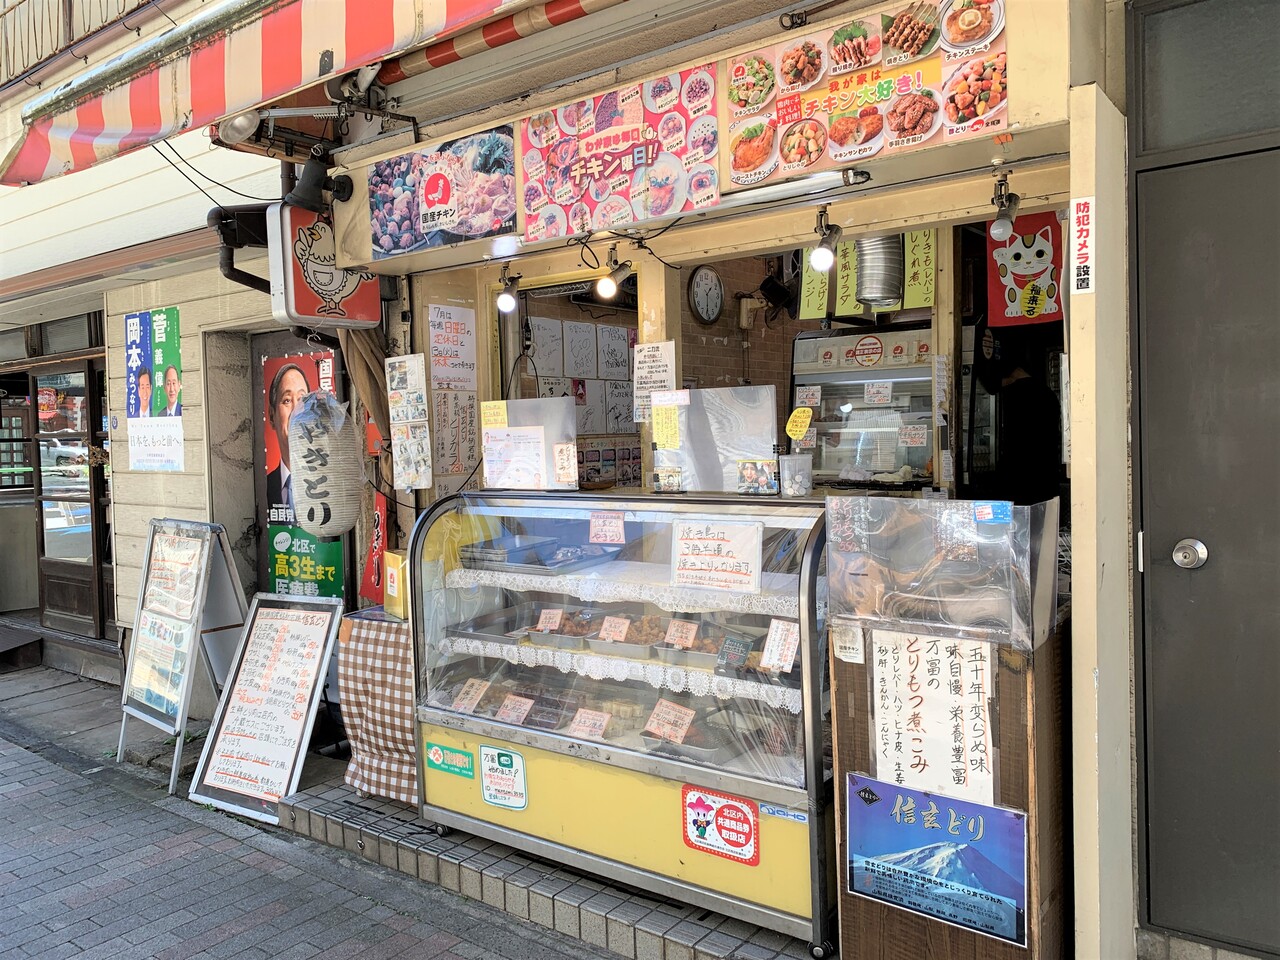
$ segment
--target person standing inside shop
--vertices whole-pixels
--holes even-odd
[[[173,365],[169,365],[165,371],[163,386],[166,399],[166,406],[162,415],[168,417],[180,417],[182,412],[180,397],[181,385],[177,368]]]
[[[1057,397],[1039,373],[1044,367],[1046,355],[1041,338],[1028,331],[979,329],[980,354],[987,362],[979,364],[979,376],[985,388],[998,397],[998,411],[995,470],[979,486],[978,494],[985,499],[1009,500],[1018,505],[1034,504],[1059,496],[1062,471],[1061,408]]]
[[[279,453],[279,465],[267,474],[267,502],[269,515],[274,522],[293,523],[295,503],[292,485],[288,428],[292,413],[311,389],[302,368],[293,362],[281,367],[272,379],[268,393],[268,421],[275,434]]]

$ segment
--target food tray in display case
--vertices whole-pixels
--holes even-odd
[[[830,939],[831,764],[822,751],[827,726],[824,519],[822,503],[689,495],[671,499],[638,495],[492,492],[444,498],[420,518],[411,546],[414,598],[421,817],[667,896],[677,887],[681,899],[821,944]],[[678,825],[687,802],[700,811],[728,802],[751,826],[749,849],[704,844],[715,831],[688,826],[676,849],[647,841]],[[799,633],[797,662],[788,673],[758,670],[767,637],[780,621]],[[600,797],[628,830],[601,832],[592,817],[564,814]],[[761,885],[757,863],[779,882]],[[466,611],[446,622],[438,610]],[[742,864],[726,875],[724,856]],[[547,611],[561,611],[567,629]]]

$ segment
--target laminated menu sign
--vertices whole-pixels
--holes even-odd
[[[181,620],[188,620],[192,617],[200,574],[200,564],[204,541],[197,538],[157,532],[152,537],[143,601],[143,609],[154,614],[161,614]]]
[[[676,743],[683,743],[697,712],[660,697],[645,724],[644,730],[661,739]]]
[[[999,0],[964,5],[946,0],[898,0],[877,10],[833,20],[778,43],[736,55],[718,63],[722,137],[728,148],[728,182],[722,185],[725,192],[844,166],[864,159],[1000,132],[1007,126],[1007,59],[1004,49],[1004,4]]]
[[[760,522],[740,522],[709,519],[676,520],[673,535],[672,581],[674,585],[753,593],[760,591],[763,526]]]
[[[193,628],[191,624],[177,621],[169,617],[155,615],[144,609],[139,616],[138,628],[134,631],[130,649],[130,668],[125,693],[127,698],[141,703],[175,720],[182,704],[184,683],[191,663]]]
[[[795,622],[775,619],[771,619],[761,659],[761,668],[767,670],[776,670],[788,673],[792,670],[799,644],[799,624]]]
[[[277,823],[276,802],[296,784],[300,761],[314,716],[318,687],[326,667],[343,604],[335,598],[306,601],[262,593],[255,598],[232,678],[222,696],[190,794],[192,798]]]
[[[994,799],[993,753],[996,736],[991,713],[991,699],[994,695],[992,662],[994,647],[984,642],[941,638],[883,630],[870,630],[868,657],[873,666],[872,695],[872,737],[878,777],[902,786],[988,804]]]
[[[520,122],[519,163],[522,173],[526,241],[535,241],[614,229],[626,224],[713,207],[719,202],[719,178],[716,160],[719,144],[714,65],[707,63],[538,113]]]
[[[481,744],[480,750],[481,792],[483,801],[488,804],[514,810],[524,810],[528,803],[528,795],[524,757],[517,752]]]
[[[887,904],[1022,947],[1027,947],[1027,818],[1023,812],[911,788],[857,774],[847,774],[846,791],[848,861],[846,882],[848,893]]]

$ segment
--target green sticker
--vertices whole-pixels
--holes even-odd
[[[434,770],[474,780],[475,772],[475,759],[473,753],[458,750],[433,743],[426,742],[426,755],[428,769]]]

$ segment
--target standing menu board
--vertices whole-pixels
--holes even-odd
[[[278,824],[277,801],[295,789],[301,772],[301,761],[315,716],[320,691],[344,608],[340,598],[302,598],[272,594],[255,595],[229,676],[192,783],[189,798],[269,823]]]
[[[122,717],[117,763],[124,757],[128,717],[139,719],[175,737],[175,751],[169,793],[175,790],[197,660],[202,663],[215,694],[220,690],[229,670],[235,635],[244,623],[246,604],[224,531],[220,525],[178,520],[155,519],[151,520],[137,610],[135,614],[122,693]]]

